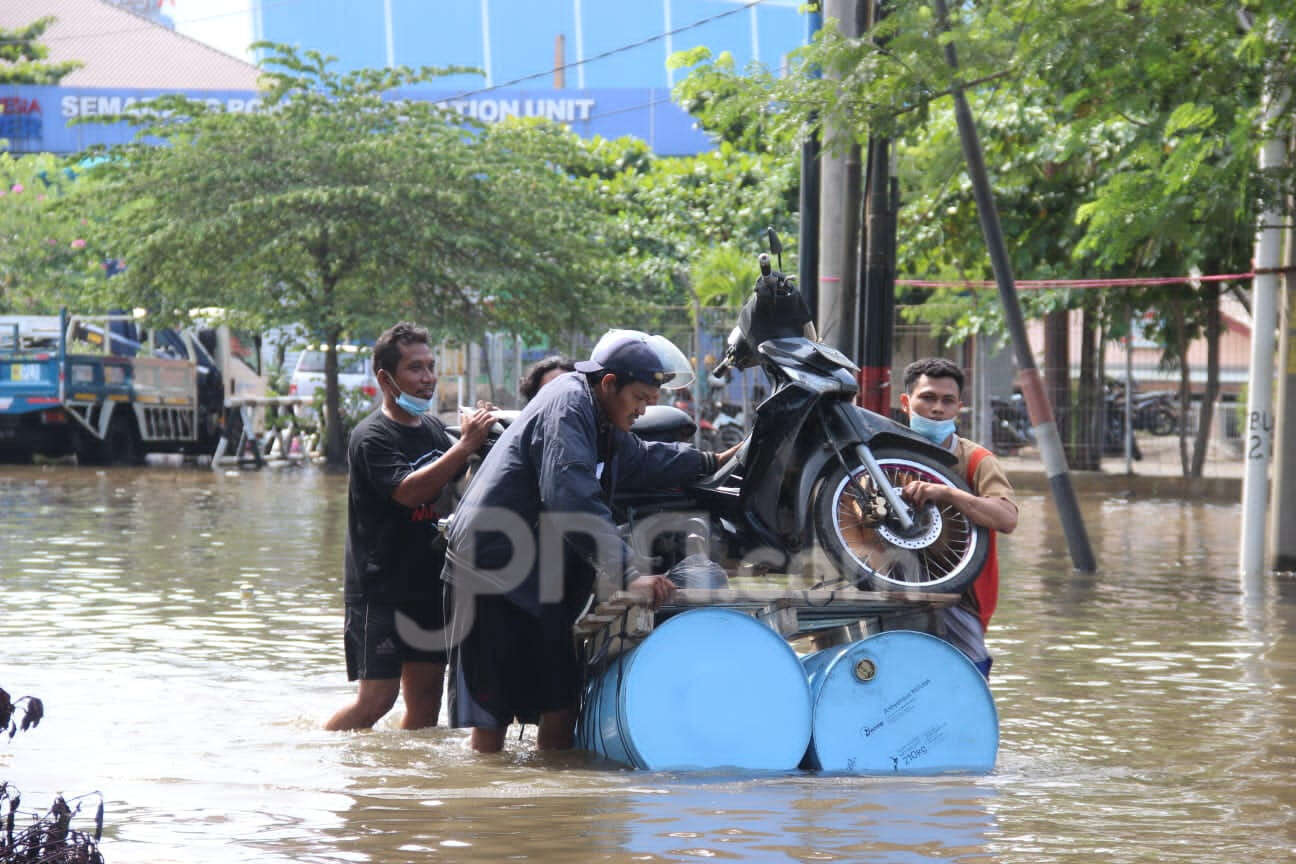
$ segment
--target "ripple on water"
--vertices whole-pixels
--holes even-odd
[[[345,478],[314,471],[233,473],[153,467],[141,470],[7,469],[0,473],[0,585],[3,591],[0,643],[5,689],[44,697],[48,718],[0,750],[0,767],[32,804],[59,790],[102,789],[107,797],[108,861],[388,861],[416,857],[553,860],[934,861],[1289,862],[1296,719],[1296,598],[1274,589],[1258,603],[1244,596],[1234,577],[1237,507],[1166,501],[1082,501],[1102,573],[1074,574],[1048,500],[1025,495],[1020,529],[1002,541],[1003,597],[990,636],[1002,740],[997,769],[990,776],[933,778],[765,777],[625,771],[578,754],[536,754],[533,728],[490,758],[471,753],[463,730],[399,731],[399,708],[371,732],[331,734],[318,727],[355,692],[342,671],[340,574],[346,515]]]

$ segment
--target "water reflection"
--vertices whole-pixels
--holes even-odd
[[[345,478],[308,470],[229,473],[167,468],[111,470],[0,468],[0,687],[45,698],[47,721],[0,747],[0,777],[17,782],[29,807],[62,792],[102,789],[107,799],[108,861],[388,861],[413,859],[667,861],[707,858],[764,861],[1288,861],[1296,857],[1292,769],[1296,762],[1296,649],[1296,582],[1271,579],[1258,594],[1244,595],[1235,573],[1238,507],[1200,502],[1085,499],[1084,513],[1102,572],[1076,575],[1048,500],[1027,496],[1018,532],[1003,542],[1003,596],[989,643],[996,656],[993,689],[1002,722],[999,768],[988,777],[914,779],[697,776],[629,772],[594,763],[581,754],[536,755],[528,738],[489,758],[469,753],[463,733],[442,729],[401,732],[394,715],[370,733],[327,734],[317,727],[348,694],[341,651],[341,554],[345,524]]]

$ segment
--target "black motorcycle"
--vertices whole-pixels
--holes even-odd
[[[918,480],[968,490],[965,482],[951,471],[956,457],[892,420],[856,406],[858,367],[839,351],[816,340],[808,309],[792,279],[772,267],[768,253],[759,256],[760,276],[728,340],[726,354],[712,374],[722,378],[731,369],[762,368],[770,382],[771,394],[755,409],[752,430],[735,457],[713,475],[686,489],[666,492],[619,492],[613,507],[639,551],[653,556],[660,573],[682,560],[689,546],[681,536],[708,531],[710,558],[727,563],[747,562],[759,569],[801,573],[813,568],[821,584],[840,582],[876,590],[909,589],[960,593],[977,577],[987,553],[989,534],[951,506],[912,506],[900,494],[907,482]],[[815,549],[825,553],[828,573],[821,572]],[[782,251],[771,230],[771,252]]]

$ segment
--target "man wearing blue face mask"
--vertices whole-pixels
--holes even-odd
[[[992,659],[986,648],[984,635],[998,601],[998,566],[995,532],[1011,533],[1017,525],[1018,511],[1011,486],[995,456],[986,448],[956,435],[956,420],[963,406],[960,399],[964,378],[961,368],[944,358],[924,358],[907,365],[904,375],[905,392],[900,396],[900,406],[908,413],[910,429],[957,456],[956,473],[966,481],[972,493],[941,484],[913,480],[903,487],[902,494],[917,506],[929,502],[954,507],[976,524],[990,529],[989,553],[980,573],[956,606],[941,610],[942,637],[963,651],[988,679]]]
[[[375,343],[373,365],[382,393],[382,404],[356,426],[349,439],[348,529],[345,556],[345,651],[349,679],[360,681],[356,700],[333,715],[324,728],[334,730],[369,728],[388,712],[402,692],[406,709],[401,728],[418,728],[436,724],[440,708],[446,653],[420,650],[406,643],[397,630],[396,614],[401,613],[426,629],[438,629],[443,618],[441,573],[445,556],[445,542],[438,529],[438,520],[448,515],[453,505],[450,486],[483,443],[495,417],[482,409],[463,415],[460,440],[453,442],[440,420],[428,413],[436,396],[435,362],[426,329],[403,321],[383,333]]]

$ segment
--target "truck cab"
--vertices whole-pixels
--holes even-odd
[[[228,350],[229,330],[216,327],[208,339],[225,361],[222,366],[205,345],[200,330],[144,329],[132,315],[79,316],[63,313],[59,316],[0,317],[0,459],[23,462],[35,454],[61,456],[75,453],[82,462],[137,464],[150,452],[211,454],[228,420],[225,401],[226,393],[264,391],[264,383]]]

